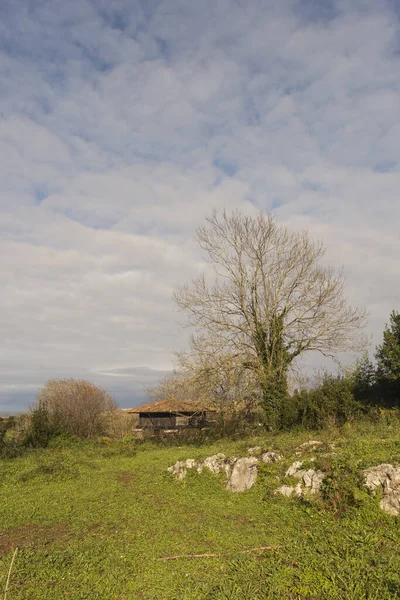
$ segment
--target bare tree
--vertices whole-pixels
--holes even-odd
[[[213,267],[214,276],[211,282],[204,275],[183,286],[174,296],[178,305],[188,315],[187,324],[196,328],[196,333],[192,336],[190,353],[210,365],[229,360],[235,369],[240,368],[252,372],[261,389],[263,402],[271,426],[277,425],[287,387],[288,369],[300,355],[314,350],[332,358],[340,352],[358,349],[364,344],[359,334],[366,322],[366,312],[350,305],[345,297],[343,271],[337,272],[321,263],[325,250],[322,243],[312,241],[307,232],[293,233],[278,225],[273,216],[260,213],[255,217],[249,217],[237,212],[230,214],[224,211],[219,215],[215,210],[205,225],[197,230],[196,238]]]
[[[231,359],[223,360],[221,356],[217,362],[209,363],[203,361],[208,357],[192,353],[179,353],[177,357],[178,369],[161,379],[157,385],[147,388],[147,393],[152,400],[158,401],[170,398],[188,401],[192,400],[201,401],[206,405],[217,407],[222,417],[230,418],[243,411],[251,411],[258,402],[258,384],[251,372],[238,363],[234,367]]]

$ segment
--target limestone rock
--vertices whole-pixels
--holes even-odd
[[[248,449],[248,454],[253,455],[259,453],[261,453],[262,449],[262,447],[261,446],[257,446]]]
[[[257,476],[257,464],[261,461],[265,463],[272,463],[281,459],[282,455],[276,452],[269,451],[264,453],[259,457],[253,455],[249,457],[240,457],[234,456],[227,458],[222,452],[205,458],[203,462],[199,462],[194,459],[189,458],[184,461],[178,461],[166,470],[176,478],[181,481],[186,477],[188,469],[195,469],[200,474],[205,468],[215,475],[222,473],[226,476],[227,484],[227,489],[236,492],[241,492],[251,488],[255,483]],[[256,451],[262,451],[262,447],[258,447],[250,449]]]
[[[275,494],[279,494],[278,493],[283,495],[289,497],[293,494],[295,488],[290,486],[283,485],[281,486],[275,490]]]
[[[369,468],[364,471],[365,479],[365,485],[370,491],[375,492],[377,488],[383,484],[387,478],[391,477],[395,473],[396,469],[390,464],[381,464],[377,466]]]
[[[305,471],[299,471],[298,474],[302,473],[302,482],[306,488],[309,488],[309,491],[313,494],[317,493],[320,489],[322,482],[326,475],[321,471],[316,471],[312,469],[309,469]]]
[[[294,491],[295,491],[296,496],[301,497],[302,493],[302,490],[300,482],[299,484],[297,484]]]
[[[175,477],[180,480],[183,480],[186,476],[187,472],[186,467],[186,461],[177,461],[174,465],[168,468],[167,471],[173,475]]]
[[[297,496],[297,497],[301,497],[303,492],[302,491],[301,485],[300,483],[295,487],[293,487],[284,485],[280,486],[276,491],[275,489],[275,494],[281,494],[288,497],[292,496],[293,494]]]
[[[299,448],[303,448],[313,446],[318,446],[322,445],[322,442],[317,440],[310,440],[306,442],[305,442],[299,446],[301,447]]]
[[[303,461],[295,461],[289,468],[286,472],[285,475],[287,477],[293,476],[295,475],[297,471],[299,471],[303,463]]]
[[[224,460],[223,470],[228,480],[231,474],[234,465],[237,461],[240,458],[236,456],[233,456]]]
[[[224,469],[225,459],[225,454],[219,453],[218,454],[208,457],[203,461],[203,466],[208,469],[214,474],[218,474]]]
[[[323,442],[316,440],[310,440],[306,442],[305,442],[298,447],[297,450],[303,451],[306,450],[314,450],[323,444],[321,443]]]
[[[264,463],[274,463],[282,459],[283,458],[282,454],[281,454],[277,452],[270,451],[263,453],[261,456],[261,461]]]
[[[400,515],[400,466],[395,467],[390,464],[382,464],[365,470],[364,473],[366,487],[374,494],[375,494],[377,490],[381,485],[382,491],[382,498],[380,504],[381,509],[393,516],[397,516]]]
[[[303,469],[301,468],[305,461],[295,461],[284,474],[288,477],[294,477],[301,480],[299,484],[297,484],[296,488],[298,496],[304,495],[305,492],[315,494],[319,491],[322,483],[325,477],[325,473],[319,470],[309,469]],[[287,487],[286,485],[281,487]]]
[[[249,457],[239,458],[234,464],[227,483],[227,489],[233,492],[242,492],[251,488],[255,483],[257,476],[257,466],[258,460],[255,456]]]

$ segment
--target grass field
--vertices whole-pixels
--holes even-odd
[[[234,442],[225,440],[202,447],[160,447],[119,442],[59,444],[45,450],[37,450],[19,458],[1,461],[0,536],[0,589],[4,589],[13,549],[18,547],[7,600],[92,600],[101,599],[124,600],[139,598],[148,600],[277,599],[354,599],[387,600],[400,597],[400,519],[385,515],[378,507],[378,501],[360,489],[356,490],[356,505],[342,511],[340,492],[332,488],[333,503],[311,503],[272,495],[288,465],[295,459],[295,447],[310,438],[336,444],[335,468],[338,473],[350,473],[349,486],[355,472],[381,462],[400,463],[400,432],[398,426],[356,425],[328,432],[271,435]],[[268,449],[284,452],[283,462],[264,467],[254,488],[242,494],[233,494],[225,490],[223,480],[210,474],[189,473],[185,482],[174,481],[165,469],[179,459],[202,458],[221,451],[228,455],[246,454],[248,447],[259,443]],[[224,556],[162,560],[165,556],[212,553]],[[243,550],[264,546],[271,548],[241,555]]]

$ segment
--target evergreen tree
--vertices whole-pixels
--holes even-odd
[[[364,404],[368,404],[375,403],[376,399],[376,370],[374,365],[371,361],[367,352],[365,352],[356,364],[353,376],[353,386],[355,399],[360,401]]]
[[[387,324],[383,333],[383,343],[377,347],[375,356],[377,363],[377,379],[382,391],[385,396],[385,404],[400,405],[400,314],[396,311],[392,311],[390,317],[390,322]]]

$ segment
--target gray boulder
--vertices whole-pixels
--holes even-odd
[[[254,484],[257,478],[257,466],[258,460],[255,456],[249,457],[239,458],[233,465],[227,484],[226,489],[227,489],[233,492],[243,492],[251,488]]]

